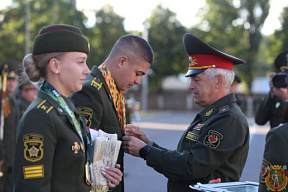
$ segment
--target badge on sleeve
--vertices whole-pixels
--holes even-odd
[[[24,148],[24,158],[28,161],[32,162],[36,162],[42,159],[44,154],[43,145],[44,138],[42,135],[33,133],[31,133],[23,136]]]
[[[272,191],[281,191],[284,189],[286,189],[287,183],[287,166],[275,165],[273,165],[269,167],[267,174],[265,178],[265,182],[267,187]]]
[[[209,130],[208,133],[204,139],[203,143],[208,146],[212,148],[217,148],[220,144],[221,140],[223,139],[223,135],[220,133],[214,130]]]
[[[85,121],[87,122],[85,122],[87,127],[91,127],[93,114],[93,110],[92,108],[80,106],[81,107],[77,107],[77,110],[85,117]]]

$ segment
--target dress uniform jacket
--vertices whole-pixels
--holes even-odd
[[[247,158],[249,146],[249,129],[247,120],[237,104],[234,94],[229,94],[202,110],[183,134],[178,144],[177,150],[173,151],[163,148],[155,144],[151,147],[147,156],[146,164],[168,177],[168,192],[191,192],[189,186],[198,183],[196,182],[207,183],[213,179],[221,178],[221,182],[228,182],[239,181],[243,169]]]
[[[70,117],[60,105],[49,96],[44,93],[39,92],[36,98],[27,109],[20,122],[15,155],[14,170],[15,192],[26,191],[51,192],[89,192],[92,188],[86,184],[85,179],[85,173],[86,153],[81,145],[81,139],[76,130]],[[75,108],[69,99],[63,97],[70,109],[74,111]],[[86,129],[82,131],[84,138],[87,133]],[[87,144],[84,140],[85,149],[87,149]],[[85,126],[84,118],[82,124]],[[77,118],[79,121],[79,116],[75,115]]]
[[[71,98],[75,104],[75,105],[82,115],[85,116],[87,126],[93,129],[100,129],[107,133],[113,134],[117,134],[119,140],[121,140],[122,134],[120,124],[118,119],[117,112],[114,106],[111,96],[110,91],[102,74],[98,67],[94,66],[91,71],[91,72],[86,78],[81,91],[73,94]],[[121,147],[118,158],[117,163],[121,165],[121,170],[123,173],[123,166],[124,152]],[[113,191],[117,192],[124,191],[124,181],[122,181]]]
[[[283,102],[279,97],[275,96],[272,98],[270,97],[270,93],[268,93],[263,100],[260,105],[255,116],[255,122],[259,125],[263,125],[269,121],[271,129],[277,126],[281,123],[282,123],[283,113]]]
[[[265,150],[264,152],[263,159],[260,176],[259,187],[259,192],[274,191],[287,191],[287,184],[288,180],[287,176],[288,156],[288,123],[283,125],[279,126],[272,129],[267,133],[266,138]]]

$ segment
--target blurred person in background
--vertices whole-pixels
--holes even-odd
[[[283,78],[287,77],[288,71],[288,49],[283,51],[275,58],[274,65],[278,72],[279,70],[280,72],[281,73],[272,72],[269,76],[269,84],[270,90],[261,103],[255,115],[255,122],[259,125],[265,125],[269,120],[270,126],[270,128],[273,128],[277,126],[281,123],[283,123],[283,110],[284,103],[283,101],[288,99],[288,93],[285,82],[283,84]]]
[[[20,62],[16,61],[9,61],[4,63],[0,66],[1,78],[2,82],[1,95],[1,104],[0,102],[1,109],[1,126],[0,130],[3,134],[3,136],[0,140],[0,169],[3,175],[0,179],[0,189],[5,192],[12,192],[13,186],[13,178],[12,174],[13,170],[13,163],[14,153],[16,145],[16,139],[17,129],[19,121],[19,115],[17,106],[16,101],[15,93],[17,88],[19,75],[18,74],[18,70],[20,66]]]
[[[18,86],[18,90],[17,105],[19,109],[20,118],[21,118],[28,107],[31,103],[36,97],[38,92],[38,90],[35,85],[29,82],[20,82],[20,85]]]

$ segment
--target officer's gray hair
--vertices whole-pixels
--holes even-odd
[[[207,75],[209,80],[213,79],[215,77],[220,74],[224,77],[226,81],[225,88],[230,90],[231,84],[233,83],[235,76],[235,75],[234,71],[226,69],[216,68],[209,68],[204,71],[206,75]]]

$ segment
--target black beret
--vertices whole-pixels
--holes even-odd
[[[275,58],[274,65],[277,70],[285,72],[286,71],[288,71],[288,49],[287,49],[283,51]]]
[[[88,41],[87,40],[82,34],[79,28],[73,26],[60,24],[55,25],[47,26],[46,26],[42,28],[37,36],[35,37],[34,42],[33,51],[33,55],[44,54],[42,53],[61,52],[83,52],[87,54],[88,54],[90,50],[90,46]]]
[[[186,77],[203,72],[205,69],[210,68],[220,68],[232,70],[233,66],[234,65],[247,63],[243,60],[238,58],[220,51],[214,48],[201,40],[195,36],[191,34],[186,33],[185,35],[184,33],[183,39],[184,47],[186,52],[189,56],[189,66],[188,71],[186,75]]]

